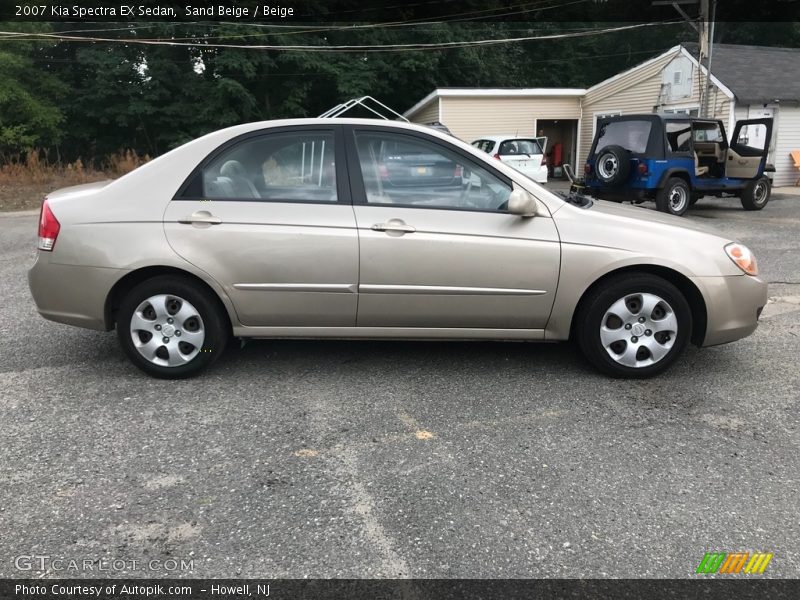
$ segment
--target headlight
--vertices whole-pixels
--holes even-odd
[[[729,243],[724,248],[726,253],[733,262],[743,271],[749,275],[757,276],[758,272],[756,259],[752,252],[745,246],[739,243]]]

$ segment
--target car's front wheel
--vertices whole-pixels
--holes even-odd
[[[683,351],[691,337],[692,317],[689,305],[682,293],[671,283],[659,277],[644,273],[632,273],[616,277],[593,289],[581,304],[576,323],[576,337],[583,354],[599,370],[614,377],[641,378],[656,375],[671,365]]]
[[[691,198],[691,192],[688,184],[683,178],[677,177],[672,177],[668,179],[663,187],[656,192],[656,204],[657,210],[677,216],[681,216],[689,209]]]
[[[161,378],[186,378],[197,374],[212,364],[225,348],[229,336],[227,323],[215,301],[204,288],[188,278],[169,276],[158,276],[143,282],[133,288],[122,300],[117,315],[117,332],[123,349],[134,364],[149,375]]]
[[[747,183],[743,189],[740,197],[742,205],[745,210],[760,210],[765,207],[769,200],[771,191],[770,180],[765,176],[763,176]]]

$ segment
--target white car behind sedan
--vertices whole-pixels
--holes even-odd
[[[503,136],[489,136],[473,141],[472,145],[514,168],[535,181],[543,184],[547,182],[548,170],[545,158],[546,137],[531,137],[511,135]]]

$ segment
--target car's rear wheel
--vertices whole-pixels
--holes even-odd
[[[770,181],[768,177],[763,176],[755,180],[748,182],[743,189],[740,197],[742,205],[745,210],[760,210],[764,208],[770,199],[771,191]]]
[[[224,350],[229,336],[227,323],[216,302],[204,288],[188,278],[168,276],[158,276],[143,282],[132,289],[122,300],[117,316],[117,332],[123,349],[134,364],[149,375],[161,378],[186,378],[197,374],[212,364]]]
[[[671,177],[666,182],[664,186],[657,191],[656,196],[656,204],[657,210],[677,216],[681,216],[689,209],[691,198],[691,192],[688,184],[683,178],[677,177]]]
[[[685,298],[673,284],[659,277],[644,273],[620,275],[593,289],[581,304],[576,323],[576,335],[579,346],[587,360],[602,372],[615,377],[640,378],[656,375],[670,366],[682,353],[691,337],[692,325],[691,310]]]

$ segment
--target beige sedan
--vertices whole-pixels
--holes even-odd
[[[604,202],[575,203],[549,192],[511,167],[462,142],[431,129],[401,123],[351,119],[308,119],[252,123],[214,132],[167,153],[118,180],[60,190],[49,195],[42,206],[37,261],[28,274],[30,287],[40,314],[54,321],[99,330],[116,329],[123,349],[135,365],[155,377],[179,378],[197,374],[221,355],[230,337],[287,338],[476,339],[554,341],[574,339],[592,365],[611,376],[642,377],[658,374],[676,360],[689,342],[705,347],[733,341],[753,333],[767,297],[767,286],[757,275],[755,258],[745,246],[674,217]]]

